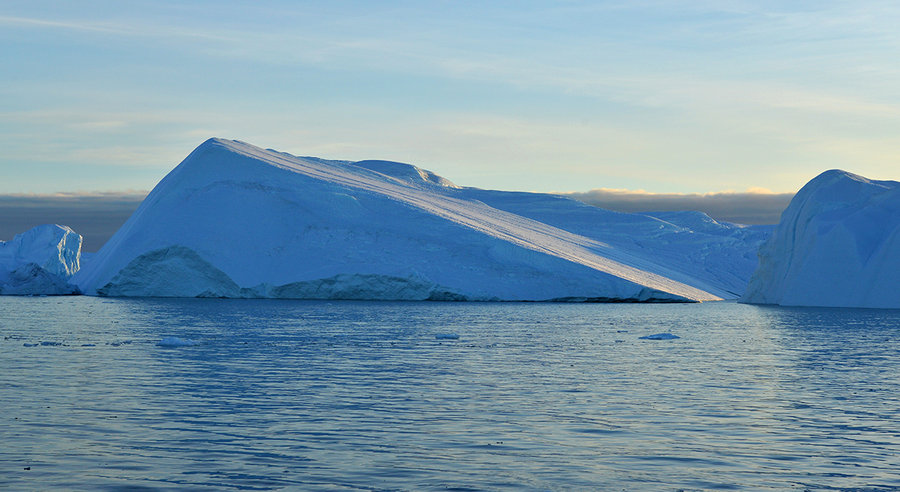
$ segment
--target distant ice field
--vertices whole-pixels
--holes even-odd
[[[429,303],[188,299],[118,299],[87,297],[0,297],[0,490],[586,490],[897,490],[900,478],[900,310],[788,308],[719,302],[692,304]]]

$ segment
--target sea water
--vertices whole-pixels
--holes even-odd
[[[328,302],[193,299],[3,298],[0,308],[0,488],[18,490],[695,490],[890,490],[900,488],[900,310],[777,308],[725,303],[670,305],[610,304]],[[674,337],[641,338],[667,332]]]

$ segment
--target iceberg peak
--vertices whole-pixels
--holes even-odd
[[[413,165],[397,162],[381,160],[364,160],[355,162],[354,161],[353,165],[379,173],[384,175],[410,184],[421,183],[425,183],[450,188],[461,188],[449,180],[430,171],[422,169]]]

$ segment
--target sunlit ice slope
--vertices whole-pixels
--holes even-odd
[[[812,180],[799,191],[783,214],[780,222],[770,239],[761,247],[759,267],[752,277],[742,302],[794,306],[900,308],[900,183],[893,181],[875,181],[842,170],[831,170],[823,173]]]
[[[596,240],[593,250],[606,257],[712,292],[724,292],[723,297],[736,298],[743,292],[751,275],[757,266],[757,252],[761,244],[769,237],[774,225],[750,226],[716,221],[704,213],[695,211],[624,213],[605,210],[560,195],[461,188],[447,191],[453,195],[478,200],[491,206]]]
[[[389,299],[706,301],[735,295],[704,277],[690,277],[608,243],[485,204],[441,177],[411,166],[383,161],[347,162],[298,157],[231,140],[211,139],[201,145],[159,183],[133,215],[73,280],[87,294],[118,296],[190,296]]]

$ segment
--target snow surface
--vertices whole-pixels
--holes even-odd
[[[9,242],[0,241],[0,295],[61,295],[77,293],[77,289],[68,283],[68,279],[78,271],[82,237],[67,227],[58,225],[41,225],[17,235]]]
[[[561,196],[461,188],[435,174],[406,164],[384,161],[331,161],[266,150],[238,141],[211,139],[197,148],[152,191],[132,217],[72,280],[87,294],[117,296],[189,296],[343,299],[704,301],[739,297],[755,265],[755,251],[768,234],[768,229],[716,222],[701,213],[623,214],[602,210]]]
[[[746,303],[809,306],[900,308],[900,183],[893,181],[875,181],[840,170],[829,170],[816,177],[800,190],[791,202],[772,236],[759,250],[760,262],[741,301]]]

